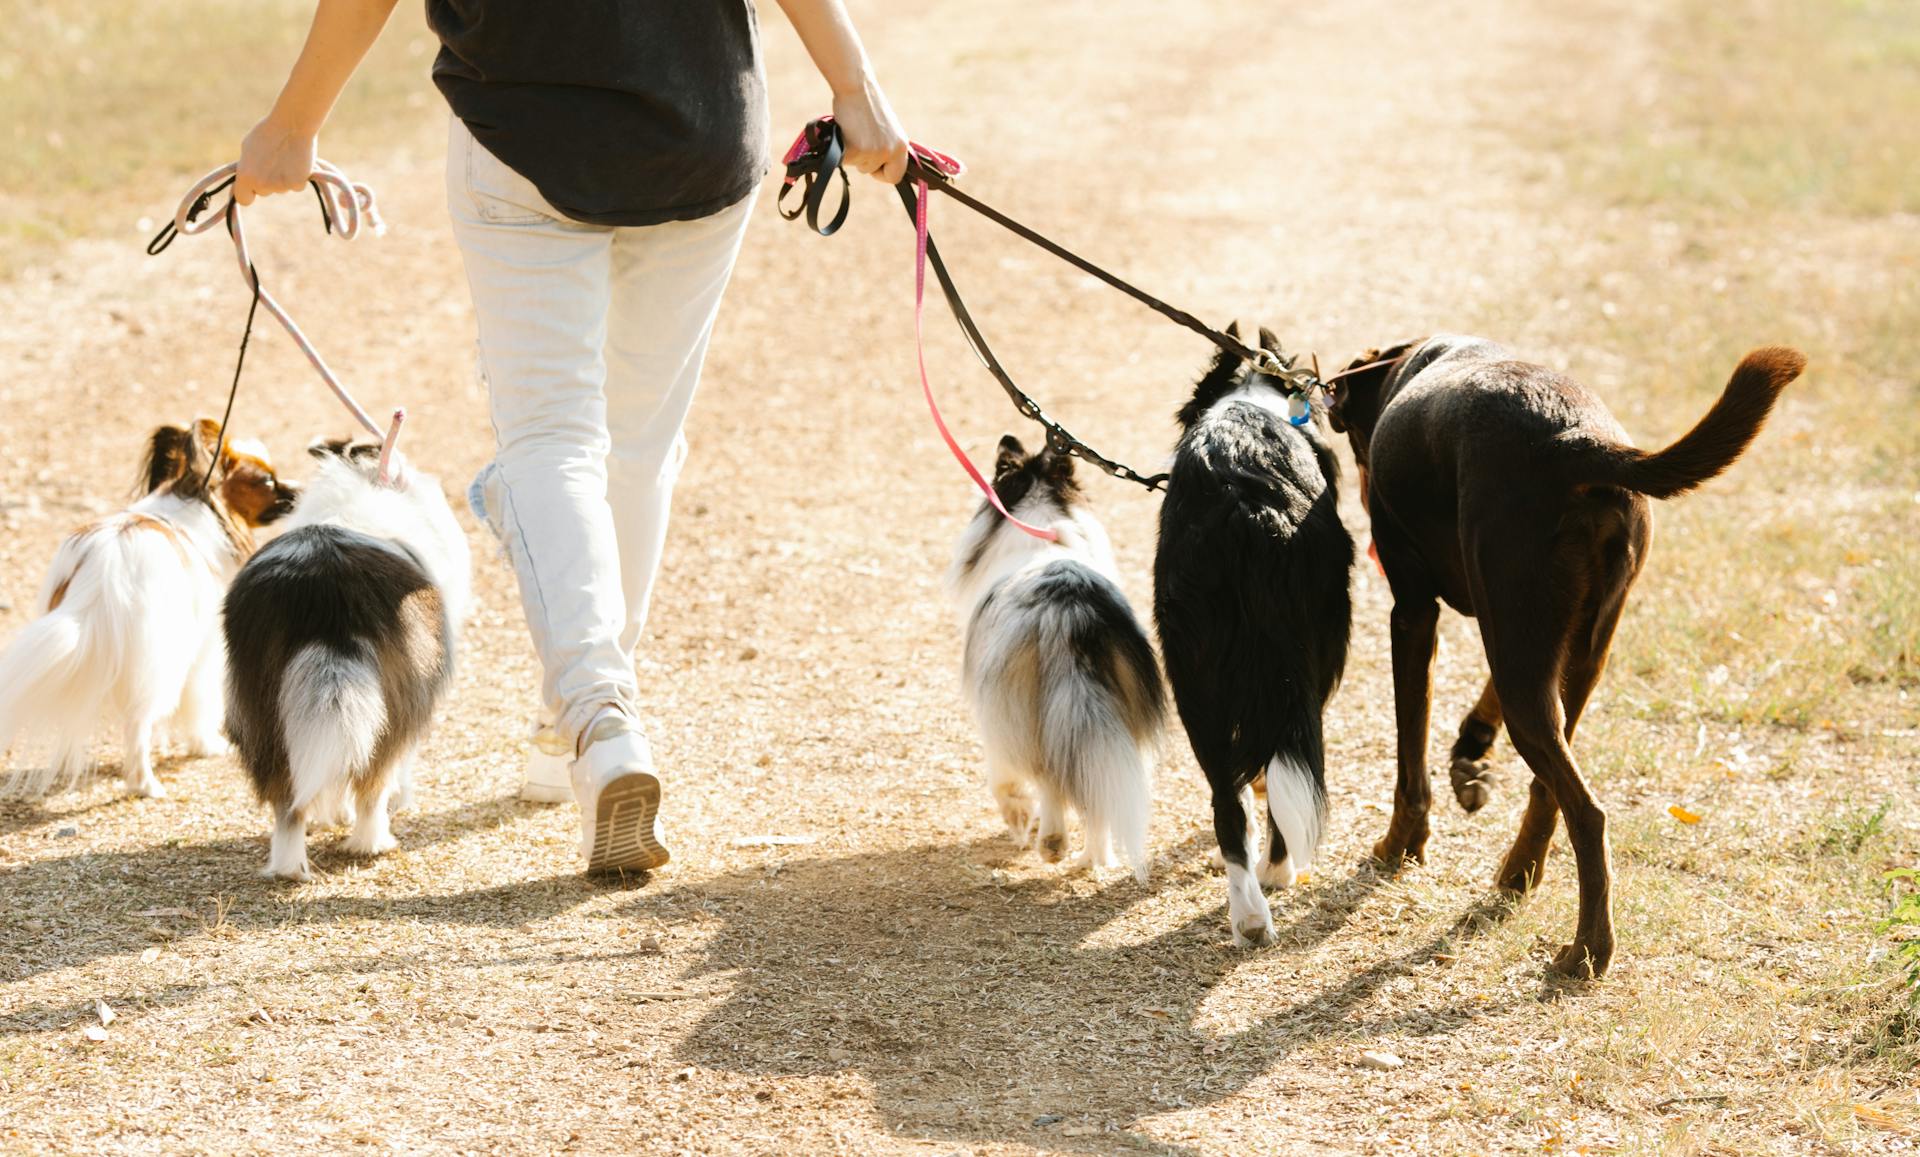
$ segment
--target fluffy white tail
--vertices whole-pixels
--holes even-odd
[[[368,766],[387,715],[378,672],[370,658],[343,653],[315,644],[302,649],[288,666],[281,691],[280,705],[287,748],[291,790],[290,813],[298,815],[330,789]]]
[[[98,668],[101,657],[93,655],[93,635],[74,614],[60,610],[29,623],[0,656],[0,752],[23,729],[50,732],[58,744],[54,758],[43,766],[16,769],[4,782],[5,796],[36,799],[73,782],[85,766],[85,746],[99,715],[105,680],[87,676]]]
[[[1067,775],[1071,799],[1084,822],[1087,851],[1096,864],[1102,860],[1102,852],[1109,850],[1131,868],[1140,884],[1149,881],[1147,834],[1151,811],[1151,779],[1148,752],[1122,728],[1117,728],[1087,737],[1078,754],[1078,765]]]
[[[1267,800],[1270,814],[1285,843],[1289,862],[1294,873],[1304,873],[1315,859],[1325,825],[1327,807],[1324,791],[1309,768],[1288,756],[1276,756],[1270,761],[1266,773]]]
[[[1042,679],[1045,697],[1040,723],[1041,752],[1045,767],[1078,812],[1085,827],[1088,855],[1095,864],[1103,862],[1108,848],[1128,865],[1142,884],[1148,879],[1147,831],[1151,810],[1151,787],[1148,754],[1135,734],[1144,728],[1138,720],[1131,726],[1114,694],[1079,668],[1079,656],[1063,644],[1041,647]]]

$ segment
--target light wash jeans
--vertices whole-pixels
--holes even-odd
[[[532,183],[489,153],[452,117],[446,177],[450,216],[468,276],[478,327],[479,366],[489,391],[497,454],[468,491],[471,505],[504,545],[515,571],[532,639],[544,667],[543,702],[561,736],[573,744],[601,708],[613,704],[637,719],[634,659],[663,550],[673,486],[687,451],[682,426],[694,395],[713,324],[744,234],[754,196],[705,219],[631,228],[598,227],[569,220],[547,203]]]

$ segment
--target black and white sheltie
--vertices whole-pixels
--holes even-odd
[[[1030,537],[983,502],[958,544],[948,580],[965,632],[964,680],[971,709],[982,732],[990,787],[1013,837],[1024,847],[1035,843],[1047,862],[1062,860],[1066,850],[1066,810],[1069,805],[1081,816],[1087,845],[1079,862],[1101,869],[1124,861],[1143,884],[1149,875],[1146,840],[1151,807],[1150,760],[1166,714],[1161,677],[1150,643],[1115,578],[1110,546],[1102,526],[1079,506],[1072,459],[1047,450],[1031,455],[1009,435],[1000,444],[993,488],[1009,511],[1030,525],[1057,531],[1057,543]]]
[[[346,851],[371,857],[393,848],[388,804],[398,788],[403,806],[411,783],[410,761],[452,676],[456,631],[467,610],[470,588],[469,548],[436,479],[410,470],[398,451],[391,457],[389,485],[377,483],[378,444],[333,442],[310,447],[320,465],[286,531],[255,555],[235,579],[224,606],[228,655],[227,728],[261,800],[274,807],[275,824],[266,875],[307,879],[306,828],[309,821],[351,821]]]
[[[7,793],[37,799],[76,780],[89,762],[88,744],[103,713],[117,715],[123,723],[123,777],[128,790],[146,797],[165,795],[151,760],[156,728],[169,721],[190,755],[221,752],[221,653],[217,621],[222,591],[254,548],[253,529],[286,515],[293,507],[297,489],[277,478],[264,447],[255,441],[220,441],[218,424],[204,418],[190,428],[166,424],[151,433],[140,473],[140,498],[126,509],[78,530],[61,544],[42,584],[35,617],[0,655],[0,750],[20,731],[50,735],[55,753],[44,766],[18,770],[6,780]],[[219,460],[209,479],[207,468],[218,445]]]
[[[1155,614],[1169,681],[1196,758],[1211,784],[1216,835],[1227,875],[1230,922],[1237,945],[1273,941],[1272,915],[1260,886],[1287,886],[1309,867],[1319,845],[1326,814],[1322,714],[1344,668],[1349,639],[1352,541],[1337,513],[1336,462],[1316,423],[1296,428],[1286,420],[1287,399],[1277,382],[1222,353],[1177,416],[1182,430],[1162,510],[1155,568]],[[1257,872],[1248,865],[1259,844],[1248,813],[1253,810],[1252,782],[1265,773],[1269,848]],[[1278,343],[1263,329],[1262,347],[1278,353]]]

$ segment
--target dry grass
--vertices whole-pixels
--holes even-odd
[[[1916,607],[1915,230],[1887,211],[1916,184],[1909,151],[1878,176],[1828,159],[1863,155],[1910,84],[1902,7],[1741,5],[1738,19],[1626,0],[1546,17],[1527,5],[1145,5],[993,3],[860,13],[912,124],[975,163],[979,191],[1207,314],[1258,313],[1327,356],[1440,328],[1487,333],[1592,381],[1647,444],[1690,425],[1748,345],[1785,340],[1814,358],[1749,460],[1698,495],[1660,508],[1656,550],[1577,748],[1612,816],[1621,953],[1602,984],[1551,982],[1541,966],[1573,922],[1571,865],[1557,856],[1538,895],[1513,908],[1488,895],[1492,867],[1518,820],[1517,783],[1475,818],[1442,809],[1425,868],[1383,877],[1363,862],[1391,790],[1385,591],[1361,576],[1352,671],[1329,719],[1335,834],[1310,884],[1276,900],[1280,944],[1251,954],[1230,947],[1199,778],[1177,743],[1159,784],[1153,886],[1061,875],[1012,852],[980,785],[937,574],[968,500],[905,385],[907,235],[882,198],[860,188],[853,226],[827,244],[761,214],[717,337],[642,682],[670,784],[674,865],[655,880],[596,885],[573,875],[571,816],[511,800],[533,674],[509,580],[481,549],[466,669],[391,857],[357,864],[316,839],[317,881],[291,890],[255,880],[266,829],[226,760],[171,763],[171,801],[123,802],[104,783],[41,808],[0,809],[0,1143],[11,1151],[919,1152],[1414,1152],[1825,1153],[1909,1151],[1920,1137],[1912,1011],[1885,934],[1880,872],[1920,860]],[[123,452],[154,419],[208,407],[229,366],[233,271],[213,241],[138,259],[114,235],[73,244],[62,280],[32,262],[0,291],[0,393],[12,456],[0,463],[0,632],[13,629],[59,534],[122,485]],[[418,415],[415,450],[455,488],[487,454],[457,264],[437,210],[437,116],[394,99],[375,118],[401,151],[338,157],[380,189],[395,232],[365,249],[312,243],[306,205],[263,213],[266,260],[311,332],[379,404],[403,395]],[[1165,451],[1174,396],[1202,356],[1192,341],[950,212],[935,223],[1009,363],[1082,435],[1137,465]],[[284,452],[339,420],[284,341],[266,341],[239,420]],[[988,445],[1008,416],[949,334],[930,351],[960,425]],[[1786,45],[1857,68],[1781,76],[1791,118],[1723,108],[1702,68],[1743,92]],[[1092,483],[1136,597],[1151,555],[1152,498]],[[1444,626],[1436,744],[1475,693],[1483,669],[1470,623]],[[816,88],[785,31],[769,21],[777,127],[814,113]],[[1755,163],[1765,136],[1821,143],[1787,168]],[[795,331],[874,335],[827,355],[795,350]],[[1056,119],[983,115],[983,92],[1000,108],[1073,110],[1065,145]],[[1358,1067],[1368,1048],[1405,1058],[1397,1072]],[[362,275],[344,301],[323,293],[343,271]],[[118,1014],[95,1043],[98,999]],[[812,842],[737,845],[770,833]]]
[[[113,0],[61,3],[44,0],[0,0],[0,216],[0,275],[30,260],[46,259],[59,243],[78,236],[132,237],[152,230],[139,222],[168,214],[193,178],[235,157],[240,139],[271,103],[296,53],[313,9],[307,0],[220,0],[191,4]],[[327,134],[329,147],[352,149],[381,141],[387,119],[435,99],[425,75],[432,35],[417,25],[384,37],[341,102],[339,122],[347,131]]]

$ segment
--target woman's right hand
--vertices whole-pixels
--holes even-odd
[[[857,171],[868,174],[888,185],[898,184],[907,169],[909,146],[905,131],[877,83],[865,77],[858,89],[836,94],[833,100],[833,112],[845,145],[844,163]]]
[[[295,191],[306,185],[315,168],[317,156],[317,135],[287,128],[270,116],[257,124],[243,140],[232,195],[237,204],[248,205],[258,196]]]

